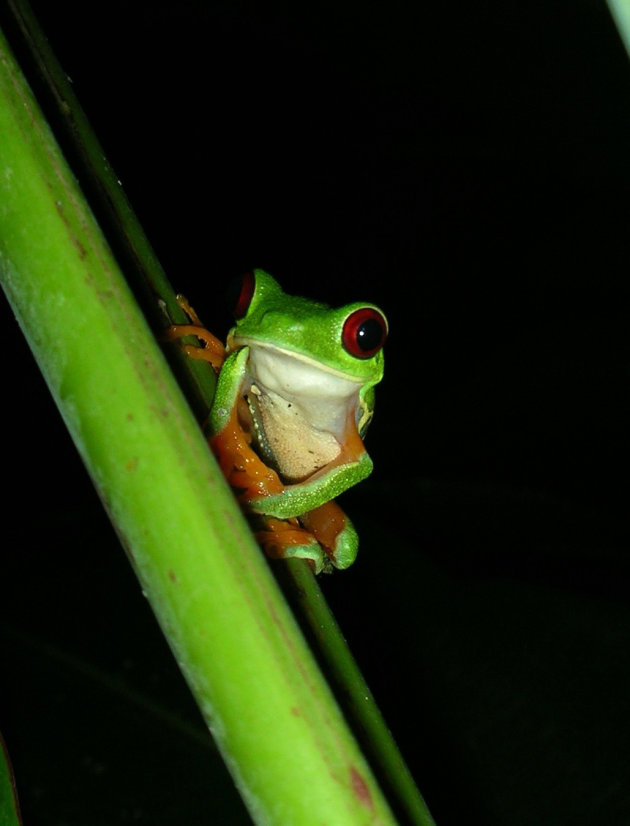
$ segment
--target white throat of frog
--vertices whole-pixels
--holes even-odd
[[[249,344],[248,376],[244,389],[256,431],[254,435],[266,461],[270,461],[288,482],[301,481],[336,459],[341,451],[349,420],[358,423],[359,393],[362,383],[291,352],[259,344],[238,341]]]

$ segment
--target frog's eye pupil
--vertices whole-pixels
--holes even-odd
[[[357,330],[357,342],[360,348],[364,352],[374,350],[375,347],[379,347],[382,339],[383,333],[381,324],[375,319],[367,319]]]
[[[373,356],[383,347],[387,334],[387,323],[383,315],[376,308],[366,307],[354,311],[345,321],[342,333],[342,343],[347,352],[356,357],[365,359]]]
[[[227,303],[232,309],[233,314],[236,320],[243,318],[246,315],[255,291],[256,283],[255,275],[250,271],[241,277],[234,279],[228,288]]]

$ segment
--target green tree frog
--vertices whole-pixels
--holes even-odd
[[[312,300],[286,295],[273,277],[258,268],[242,278],[234,306],[235,326],[229,331],[226,347],[202,326],[191,307],[184,306],[193,324],[170,327],[169,339],[193,333],[203,342],[203,347],[185,347],[190,356],[210,361],[218,372],[216,393],[208,421],[210,445],[254,528],[258,540],[270,558],[300,557],[310,561],[316,573],[350,566],[357,556],[358,533],[333,498],[371,474],[372,462],[365,450],[362,439],[374,412],[374,386],[383,379],[383,347],[388,331],[386,318],[374,304],[354,303],[335,309]]]

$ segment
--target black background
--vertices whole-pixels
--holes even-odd
[[[630,634],[628,591],[628,239],[630,64],[603,2],[409,4],[205,2],[59,2],[33,5],[175,288],[187,294],[210,327],[223,334],[228,323],[218,302],[226,279],[257,265],[275,274],[287,291],[337,303],[365,298],[382,306],[390,321],[386,374],[367,444],[377,468],[370,479],[342,498],[363,539],[355,567],[323,580],[323,588],[439,825],[466,823],[500,826],[630,823],[628,693]],[[203,727],[5,302],[1,309],[7,395],[3,410],[6,437],[0,718],[16,767],[27,824],[249,823]]]

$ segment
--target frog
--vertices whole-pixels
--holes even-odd
[[[225,345],[204,326],[184,298],[179,299],[192,323],[170,326],[167,338],[174,339],[189,335],[197,336],[198,345],[184,345],[188,356],[209,361],[217,374],[216,391],[205,428],[210,446],[267,556],[274,559],[305,559],[316,574],[349,567],[357,559],[358,531],[334,499],[372,473],[373,464],[362,441],[373,416],[375,387],[383,378],[384,369],[383,347],[388,334],[388,321],[377,305],[357,301],[337,308],[314,300],[288,295],[270,273],[256,268],[237,281],[233,304],[234,325],[229,331]]]

